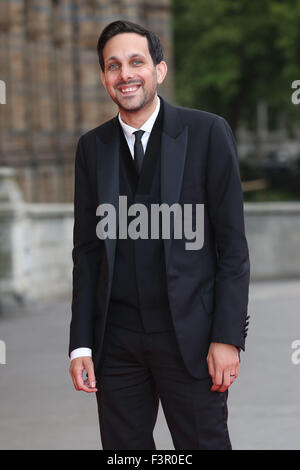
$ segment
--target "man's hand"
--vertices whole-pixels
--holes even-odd
[[[81,390],[90,393],[97,392],[95,375],[94,372],[94,366],[91,357],[87,356],[83,356],[73,359],[71,362],[69,370],[74,386],[77,391]],[[86,370],[88,377],[87,379],[83,381],[83,371]]]
[[[237,377],[239,372],[239,362],[238,349],[232,345],[222,343],[212,342],[210,345],[207,360],[209,372],[213,382],[213,386],[211,387],[211,391],[215,391],[222,392],[226,391]]]

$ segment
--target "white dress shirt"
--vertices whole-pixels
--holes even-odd
[[[144,152],[145,153],[149,137],[156,119],[160,109],[160,100],[158,96],[158,102],[156,107],[154,111],[145,123],[139,129],[144,131],[141,141],[143,146]],[[134,157],[134,150],[135,136],[134,134],[138,129],[135,128],[125,123],[122,119],[119,112],[118,118],[123,130],[126,139],[133,159]]]
[[[154,111],[145,123],[138,129],[135,128],[125,123],[122,119],[119,112],[118,118],[123,130],[126,139],[133,159],[134,157],[134,150],[135,136],[133,133],[138,130],[143,130],[144,132],[141,140],[143,147],[145,153],[149,137],[156,119],[158,115],[160,108],[160,99],[158,96],[158,102],[156,107]],[[70,355],[70,360],[83,356],[92,356],[92,350],[89,348],[83,347],[81,348],[77,348],[72,351]]]

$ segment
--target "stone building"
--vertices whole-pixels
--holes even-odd
[[[172,43],[170,19],[171,15],[171,0],[72,0],[0,0],[0,78],[6,85],[6,104],[0,104],[0,167],[8,166],[16,169],[17,179],[26,202],[71,202],[73,198],[74,151],[79,135],[116,114],[117,109],[105,92],[100,80],[100,70],[96,49],[97,40],[101,31],[108,23],[117,19],[124,18],[140,23],[156,32],[161,39],[169,69],[168,78],[159,91],[166,99],[170,98],[172,87]]]

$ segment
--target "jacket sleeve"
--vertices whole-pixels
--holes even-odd
[[[73,349],[84,347],[92,349],[93,343],[94,329],[97,309],[96,296],[98,275],[101,253],[101,242],[96,235],[96,223],[97,225],[95,200],[92,193],[91,174],[88,170],[88,166],[84,152],[83,135],[79,140],[77,145],[75,163],[74,219],[73,240],[73,249],[72,253],[73,267],[72,316],[70,326],[69,351],[69,355]]]
[[[209,149],[207,173],[208,212],[214,230],[217,259],[217,267],[215,281],[215,298],[213,324],[211,341],[232,344],[244,350],[249,316],[247,316],[248,297],[250,270],[248,247],[245,235],[243,204],[243,198],[236,146],[232,132],[227,122],[222,117],[217,117],[211,127]]]

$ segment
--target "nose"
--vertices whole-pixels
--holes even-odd
[[[133,78],[133,73],[129,66],[126,64],[122,64],[121,68],[120,69],[120,80],[125,82]]]

